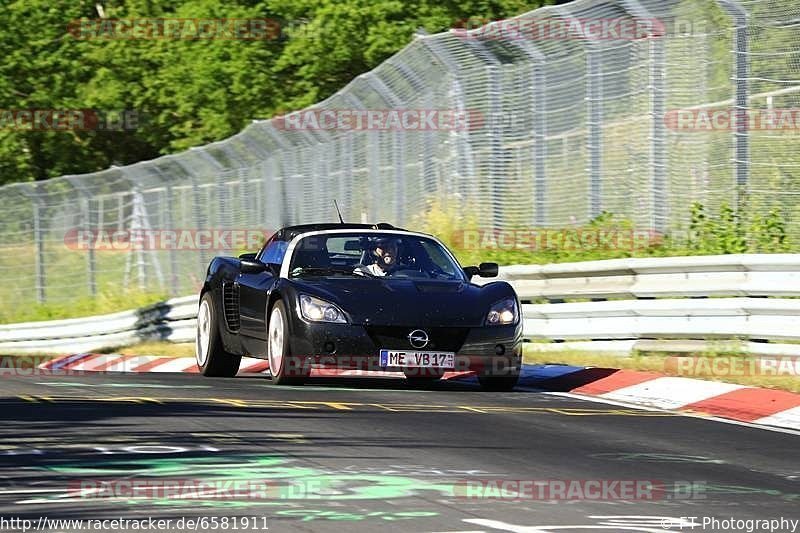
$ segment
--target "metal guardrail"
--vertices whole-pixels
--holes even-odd
[[[134,344],[149,340],[164,340],[174,342],[187,342],[194,339],[198,301],[197,294],[173,299],[139,309],[110,314],[72,319],[23,323],[0,326],[0,352],[18,354],[40,353],[45,354],[58,354],[105,349]]]
[[[523,303],[524,334],[528,340],[555,341],[553,345],[534,343],[535,348],[545,351],[558,348],[627,351],[645,346],[656,350],[660,343],[675,351],[699,350],[699,340],[715,342],[736,339],[744,343],[742,350],[769,354],[798,352],[799,345],[775,345],[771,341],[799,341],[800,297],[800,273],[800,254],[741,254],[735,255],[658,258],[635,258],[561,264],[508,266],[500,268],[500,278],[509,281],[516,289]],[[62,353],[110,348],[148,340],[193,341],[198,296],[187,296],[140,309],[95,317],[0,326],[0,353]],[[489,283],[493,279],[477,279],[477,283]]]

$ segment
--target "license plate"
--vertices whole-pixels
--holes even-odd
[[[455,361],[455,353],[449,352],[403,351],[382,349],[380,352],[380,365],[383,367],[404,367],[453,369]]]

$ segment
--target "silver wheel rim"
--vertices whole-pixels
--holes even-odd
[[[283,316],[279,308],[275,307],[272,311],[270,316],[268,332],[269,362],[269,366],[270,374],[274,376],[279,372],[282,366],[283,359],[284,331],[284,321]]]
[[[210,339],[211,317],[210,308],[207,300],[203,300],[198,312],[197,325],[196,358],[198,366],[202,367],[205,365],[208,358]]]

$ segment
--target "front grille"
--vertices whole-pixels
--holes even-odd
[[[226,282],[222,284],[223,305],[225,320],[229,330],[234,332],[240,330],[239,307],[239,285],[235,283]]]
[[[427,333],[430,341],[424,350],[435,350],[451,352],[456,352],[460,350],[469,332],[469,328],[461,327],[434,327],[424,328],[388,326],[366,326],[366,330],[378,350],[384,348],[388,349],[409,350],[417,349],[412,346],[408,339],[409,333],[416,329],[422,329]]]

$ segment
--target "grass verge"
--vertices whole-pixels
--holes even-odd
[[[168,299],[167,295],[163,293],[142,292],[135,290],[119,291],[109,290],[98,293],[95,297],[86,296],[71,301],[46,303],[41,304],[29,303],[22,305],[10,305],[6,307],[0,307],[0,324],[54,320],[99,315],[131,310],[153,304]]]

